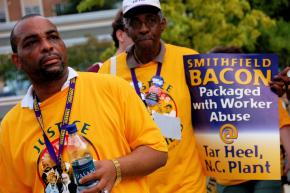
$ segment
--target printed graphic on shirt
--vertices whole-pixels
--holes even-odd
[[[169,92],[173,89],[171,85],[166,85],[165,81],[164,81],[163,77],[159,76],[154,76],[149,82],[145,83],[138,81],[138,85],[140,89],[141,95],[142,100],[147,104],[147,109],[153,118],[160,129],[170,149],[174,147],[181,139],[181,124],[178,115],[177,107],[175,102],[171,96]],[[170,88],[170,91],[165,90],[166,87]],[[129,83],[134,87],[133,82]]]
[[[51,158],[47,149],[46,147],[42,152],[41,152],[37,162],[38,174],[38,175],[44,186],[45,191],[43,192],[48,193],[75,193],[80,192],[77,190],[77,186],[74,178],[73,175],[72,167],[68,160],[68,157],[66,151],[67,142],[68,136],[66,136],[62,159],[61,164],[61,169],[58,169],[55,163]],[[90,146],[91,151],[93,154],[94,159],[98,159],[98,155],[96,150],[90,142],[90,141],[83,136]],[[51,142],[57,155],[58,155],[59,145],[59,139],[55,139],[55,140]]]

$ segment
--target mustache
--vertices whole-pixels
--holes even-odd
[[[60,59],[63,63],[63,58],[61,54],[55,52],[51,52],[46,54],[45,54],[40,58],[39,62],[40,64],[44,63],[49,60],[54,59]]]
[[[153,40],[155,38],[153,36],[149,35],[144,35],[140,36],[137,36],[136,41],[150,40]]]

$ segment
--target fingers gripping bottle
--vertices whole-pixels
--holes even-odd
[[[67,148],[67,152],[70,162],[72,166],[74,176],[76,183],[78,186],[78,190],[81,191],[85,189],[89,188],[97,184],[99,182],[94,180],[84,183],[86,184],[80,184],[79,181],[81,178],[95,171],[95,166],[94,164],[92,155],[90,153],[88,144],[77,132],[77,128],[75,124],[72,124],[67,126],[67,130],[69,135],[68,140]]]

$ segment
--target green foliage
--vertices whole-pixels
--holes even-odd
[[[120,0],[79,0],[79,5],[77,6],[77,10],[80,12],[82,12],[90,10],[109,9],[116,8],[116,3],[120,2]]]
[[[72,47],[68,48],[68,62],[69,66],[73,67],[74,69],[83,71],[96,62],[98,62],[102,61],[100,57],[103,52],[107,48],[111,46],[111,43],[107,42],[101,42],[97,41],[97,39],[92,36],[89,36],[87,42],[84,44],[77,45]]]
[[[161,0],[163,12],[167,19],[167,27],[162,37],[166,42],[192,48],[202,53],[207,52],[213,48],[219,46],[233,46],[240,47],[245,52],[259,53],[263,52],[278,53],[280,60],[280,66],[289,65],[290,57],[289,31],[290,19],[290,4],[289,0],[208,0]],[[83,10],[88,9],[90,6],[104,4],[104,0],[82,0],[82,2]],[[83,5],[87,4],[87,7]]]
[[[168,27],[163,36],[163,39],[167,42],[193,48],[202,53],[204,53],[217,46],[226,45],[241,47],[245,47],[247,50],[254,51],[257,39],[261,34],[261,29],[273,26],[276,23],[272,20],[261,11],[251,9],[250,4],[245,0],[219,0],[221,1],[209,0],[205,1],[199,0],[189,0],[185,1],[179,0],[169,0],[163,1],[162,5],[164,14],[168,19]]]
[[[279,21],[278,21],[276,26],[269,31],[269,34],[271,34],[269,43],[270,50],[273,50],[281,54],[281,58],[282,60],[284,56],[285,62],[284,66],[286,64],[290,65],[290,56],[289,58],[290,52],[290,22],[286,22],[282,20],[281,20]]]
[[[290,13],[289,15],[290,9],[290,4],[289,0],[250,0],[249,2],[253,8],[261,10],[272,18],[276,18],[277,19],[281,18],[285,20],[286,21],[290,21]]]
[[[272,18],[276,19],[276,24],[269,29],[263,29],[261,35],[258,39],[256,46],[256,51],[261,52],[277,53],[279,56],[279,64],[282,69],[286,66],[290,66],[290,13],[289,15],[290,9],[290,4],[289,0],[250,0],[251,4],[253,8],[259,9],[261,10]]]
[[[59,7],[56,8],[58,15],[72,14],[80,12],[96,11],[100,10],[111,9],[116,8],[121,1],[119,0],[68,0],[68,2],[63,4]]]
[[[111,46],[106,49],[100,56],[100,60],[104,62],[105,61],[114,55],[115,55],[116,51],[116,49],[113,43],[112,42]]]
[[[290,22],[286,22],[283,20],[279,20],[275,26],[268,30],[266,30],[262,31],[262,35],[258,40],[256,51],[257,49],[259,52],[268,53],[277,53],[279,56],[279,64],[281,68],[283,68],[287,66],[290,66],[290,43],[289,45],[290,39]]]
[[[236,46],[242,48],[243,52],[260,53],[278,53],[281,67],[290,64],[290,14],[290,4],[288,0],[222,0],[218,1],[212,0],[161,0],[164,14],[168,20],[168,24],[167,29],[163,35],[163,39],[167,42],[196,49],[199,52],[204,53],[217,46]]]
[[[82,0],[77,7],[77,8],[79,12],[83,12],[85,10],[90,10],[95,6],[103,6],[104,4],[104,0]]]
[[[280,66],[290,65],[290,4],[288,0],[207,0],[161,0],[163,12],[167,19],[167,28],[163,34],[163,38],[166,42],[192,48],[204,54],[216,46],[236,46],[242,48],[244,52],[269,53],[279,53]],[[115,47],[110,43],[98,42],[95,38],[90,37],[87,43],[68,48],[69,60],[69,65],[79,70],[84,70],[95,62],[104,61],[115,53]],[[97,7],[110,8],[117,5],[121,6],[121,0],[69,0],[74,5],[74,9],[78,3],[78,11],[85,11],[93,9]],[[16,70],[10,60],[10,56],[0,56],[0,77],[7,79],[12,78]]]
[[[21,93],[22,92],[27,88],[24,86],[28,84],[27,80],[28,80],[27,76],[21,71],[17,70],[14,64],[12,63],[10,54],[6,55],[0,55],[0,81],[4,81],[5,83],[10,85],[9,88],[13,90],[9,90],[9,94],[14,94],[17,92]],[[1,90],[0,93],[1,95]],[[17,86],[16,84],[17,82]]]
[[[13,72],[17,71],[16,67],[15,66],[12,62],[11,60],[11,56],[9,55],[0,55],[0,77],[1,77],[5,80],[12,78],[13,78]]]

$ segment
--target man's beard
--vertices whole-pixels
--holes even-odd
[[[40,74],[44,82],[49,82],[61,79],[65,73],[65,67],[64,62],[61,62],[60,68],[59,69],[50,71],[50,70],[43,68],[40,69]]]

